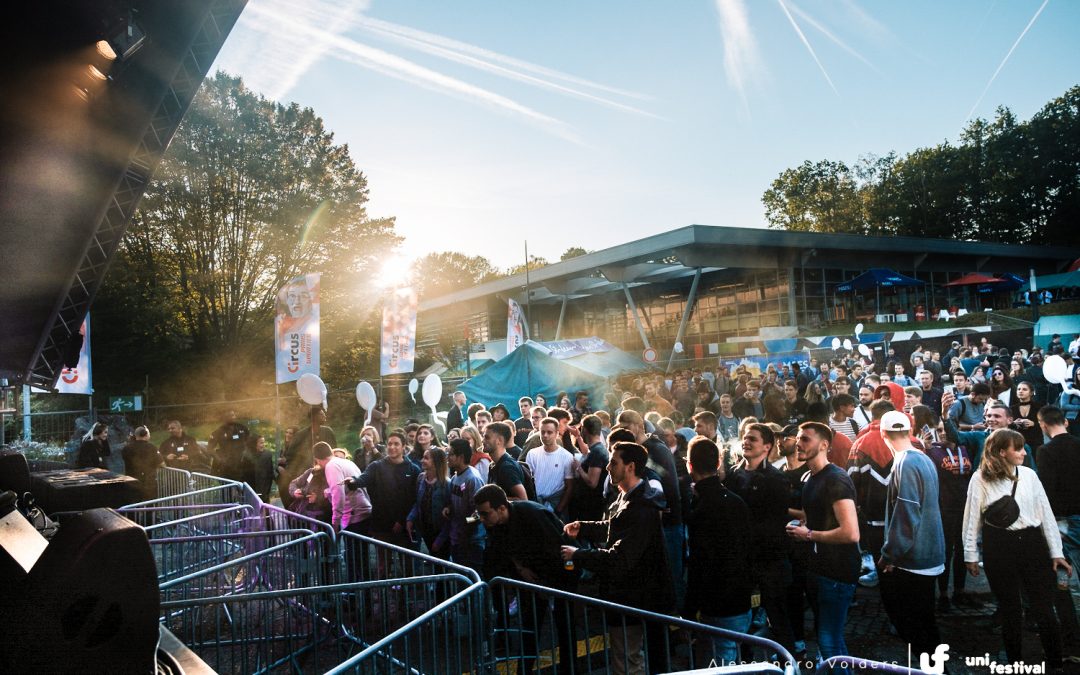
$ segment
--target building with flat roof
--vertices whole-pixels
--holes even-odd
[[[973,287],[948,288],[944,285],[975,271],[989,276],[1011,273],[1027,279],[1032,268],[1038,275],[1064,271],[1080,254],[1077,246],[1028,246],[906,237],[883,237],[692,225],[529,271],[445,295],[419,299],[418,347],[422,349],[464,340],[467,330],[472,347],[506,337],[507,299],[515,299],[525,308],[532,340],[548,340],[596,335],[634,354],[650,347],[665,353],[680,341],[689,355],[717,354],[716,345],[768,337],[793,337],[800,331],[813,331],[833,322],[915,313],[917,306],[928,314],[941,307],[960,306],[972,311],[1012,306],[1017,292],[975,293]],[[926,283],[918,287],[880,289],[881,306],[876,308],[878,293],[837,293],[837,287],[872,268],[887,268]]]

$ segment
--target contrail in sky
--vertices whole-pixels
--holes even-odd
[[[640,93],[617,88],[592,81],[508,56],[477,46],[405,26],[363,16],[358,22],[361,27],[386,34],[391,34],[466,54],[494,63],[498,63],[524,72],[531,73],[553,80],[561,80],[577,86],[600,91],[624,97],[650,101],[650,96]]]
[[[408,60],[312,25],[296,21],[295,16],[278,12],[252,3],[248,8],[248,12],[253,12],[280,23],[288,29],[292,35],[323,42],[327,47],[325,54],[401,80],[443,93],[447,93],[503,111],[517,115],[555,135],[575,143],[582,143],[570,126],[560,120],[548,116],[501,95],[421,66]]]
[[[804,45],[807,49],[833,91],[839,97],[840,95],[832,80],[801,29],[790,12],[784,0],[777,0],[783,11]]]
[[[880,72],[874,65],[860,53],[844,42],[823,25],[803,10],[793,3],[790,3],[789,9],[839,47],[859,60],[876,72]]]
[[[991,86],[1008,61],[1011,56],[1027,33],[1048,4],[1049,0],[1044,0],[1040,6],[1007,53],[984,88],[978,99],[972,107],[964,121],[965,123],[970,120],[975,111],[982,101]]]
[[[364,18],[359,21],[359,27],[402,45],[458,63],[515,80],[631,113],[656,118],[653,114],[625,104],[529,74],[530,71],[599,90],[611,90],[611,88],[523,62],[470,45],[431,34],[376,20]],[[637,98],[643,98],[641,94],[612,90],[621,95]]]
[[[736,89],[742,101],[744,110],[748,112],[748,105],[746,95],[746,78],[759,67],[756,43],[748,21],[747,10],[743,0],[715,0],[715,6],[718,13],[723,46],[725,74],[730,85]]]

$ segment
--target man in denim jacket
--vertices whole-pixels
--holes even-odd
[[[883,416],[880,424],[881,436],[894,454],[893,468],[887,489],[885,524],[885,538],[879,562],[880,588],[883,604],[900,637],[911,645],[913,653],[932,652],[941,641],[936,623],[934,606],[936,578],[945,570],[945,542],[939,506],[937,471],[932,461],[911,443],[911,419],[901,411],[890,411]]]

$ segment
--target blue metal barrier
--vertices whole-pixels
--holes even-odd
[[[762,650],[763,658],[752,666],[758,670],[776,668],[789,675],[798,675],[795,658],[779,644],[764,638],[735,632],[675,617],[624,606],[576,594],[505,578],[494,578],[489,583],[489,595],[494,605],[493,636],[493,664],[517,664],[518,672],[528,672],[530,667],[553,667],[555,673],[586,673],[595,669],[632,671],[642,667],[647,672],[666,672],[715,666],[712,648],[712,639],[721,638]]]

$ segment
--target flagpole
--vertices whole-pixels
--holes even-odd
[[[527,244],[527,240],[524,241],[525,261],[526,283],[526,306],[525,331],[527,339],[531,339],[531,332],[529,328],[529,324],[531,320],[531,300],[530,277],[528,249]],[[531,381],[531,373],[530,360],[526,358],[527,389],[528,388],[527,396],[533,396]]]

